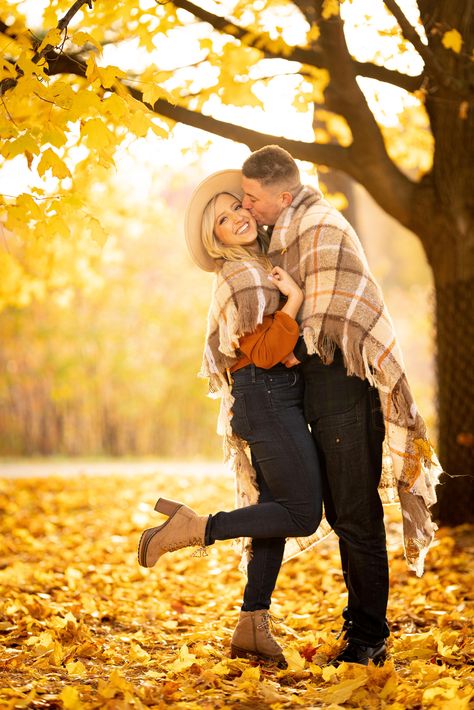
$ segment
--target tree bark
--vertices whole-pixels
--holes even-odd
[[[440,459],[447,474],[443,478],[443,485],[437,488],[439,502],[436,511],[439,521],[444,524],[453,525],[474,521],[474,405],[472,395],[474,391],[474,321],[472,312],[474,288],[474,278],[442,286],[436,285],[438,399],[439,403]]]
[[[413,229],[422,241],[434,275],[436,299],[436,361],[437,367],[440,459],[446,474],[438,491],[437,517],[441,523],[451,525],[474,521],[474,407],[473,403],[474,381],[474,321],[472,311],[474,287],[474,107],[472,100],[474,89],[474,69],[469,57],[473,50],[474,38],[474,2],[459,3],[455,0],[418,0],[432,60],[426,62],[426,106],[435,143],[432,171],[420,184],[413,212]],[[440,29],[457,28],[463,39],[462,51],[457,53],[442,46]],[[443,66],[444,76],[440,75],[439,66]]]

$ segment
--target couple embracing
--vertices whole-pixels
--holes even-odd
[[[399,499],[402,508],[405,552],[409,567],[421,576],[425,556],[436,529],[429,515],[441,469],[410,391],[392,323],[357,236],[344,217],[325,200],[317,187],[302,186],[299,170],[290,154],[274,144],[250,154],[241,169],[216,172],[196,187],[186,213],[185,233],[190,254],[199,267],[215,274],[201,375],[209,379],[210,391],[221,397],[219,429],[225,438],[225,451],[236,473],[237,509],[200,516],[184,504],[160,497],[154,509],[170,517],[164,524],[145,530],[138,543],[139,564],[152,568],[163,554],[188,546],[208,546],[219,540],[241,538],[247,577],[241,611],[231,642],[231,656],[253,655],[285,665],[284,652],[269,626],[271,597],[283,561],[316,544],[330,527],[337,533],[348,602],[343,614],[344,649],[330,662],[384,663],[389,628],[386,619],[389,579],[382,503]]]

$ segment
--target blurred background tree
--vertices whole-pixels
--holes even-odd
[[[205,318],[210,292],[210,280],[189,263],[183,238],[176,239],[177,224],[181,219],[183,205],[168,207],[163,200],[167,179],[172,181],[173,175],[162,173],[148,194],[149,206],[145,212],[116,177],[93,187],[89,196],[88,209],[101,215],[101,222],[110,235],[93,272],[83,275],[80,288],[70,279],[62,289],[53,289],[47,298],[34,300],[27,308],[7,308],[0,318],[1,361],[0,392],[0,455],[58,454],[75,455],[156,455],[182,457],[194,455],[215,456],[217,436],[213,437],[216,415],[216,404],[205,397],[207,384],[196,377],[201,357]]]
[[[113,269],[105,270],[104,259],[113,249],[102,213],[104,194],[97,211],[90,195],[95,186],[105,183],[118,147],[153,133],[164,140],[175,120],[245,144],[252,149],[277,141],[297,158],[341,171],[361,184],[387,213],[418,237],[433,273],[435,294],[440,454],[446,470],[454,476],[440,491],[440,518],[452,524],[473,518],[470,500],[474,452],[471,295],[473,291],[473,62],[474,26],[472,5],[448,0],[381,0],[370,7],[356,0],[226,2],[214,3],[123,1],[115,4],[55,1],[35,4],[35,16],[28,15],[28,3],[0,2],[2,65],[1,155],[6,163],[20,155],[39,180],[26,191],[14,191],[4,197],[5,247],[0,259],[0,296],[8,328],[26,332],[16,321],[22,308],[39,309],[37,320],[72,288],[76,307],[95,279],[113,280]],[[99,324],[103,308],[110,336],[101,341],[103,331],[91,334],[88,313],[71,332],[78,338],[82,323],[91,353],[88,378],[103,387],[105,367],[141,382],[145,371],[131,342],[122,343],[125,326],[144,329],[142,303],[131,303],[113,328],[113,316],[123,301],[108,305],[104,289],[94,310]],[[112,451],[134,450],[133,435],[122,433],[115,445],[116,411],[127,406],[125,390],[101,392],[103,440]],[[173,362],[182,343],[182,327],[173,339],[171,325],[166,331]],[[166,308],[177,321],[187,315],[166,292]],[[275,119],[271,130],[286,137],[256,129],[257,115]],[[163,310],[158,287],[152,299]],[[68,399],[68,385],[55,396]],[[121,243],[125,261],[134,257]],[[102,357],[109,347],[118,359]],[[121,279],[133,278],[122,265]],[[155,411],[162,408],[159,398],[152,401]],[[64,373],[70,360],[62,353]],[[150,368],[158,365],[150,351]],[[46,371],[49,354],[42,354]]]

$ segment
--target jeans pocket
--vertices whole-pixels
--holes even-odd
[[[356,450],[360,447],[363,436],[359,414],[357,406],[346,412],[326,416],[319,419],[315,425],[317,437],[324,451],[345,453],[352,450]]]
[[[234,402],[232,408],[232,417],[230,422],[233,432],[238,436],[244,439],[247,439],[250,432],[250,425],[248,419],[245,392],[233,391],[232,394],[234,398]]]
[[[269,390],[274,390],[282,388],[294,387],[300,380],[300,375],[298,369],[288,369],[286,372],[268,373],[266,377],[266,381],[268,385]]]

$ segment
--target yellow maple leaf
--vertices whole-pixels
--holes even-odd
[[[334,703],[339,705],[348,701],[351,697],[354,691],[366,684],[367,680],[367,676],[364,676],[356,678],[345,680],[338,683],[336,685],[322,691],[321,696],[325,703]]]
[[[97,73],[100,79],[101,84],[105,88],[109,88],[113,87],[116,82],[118,78],[126,78],[126,73],[117,67],[112,65],[105,67],[96,67]]]
[[[48,31],[40,45],[37,51],[40,52],[48,45],[55,47],[61,43],[62,39],[62,32],[59,28],[55,28]]]
[[[86,77],[89,81],[93,82],[94,80],[98,78],[97,66],[95,57],[92,53],[86,60]]]
[[[175,672],[179,672],[188,668],[194,664],[196,660],[196,655],[189,653],[189,649],[185,643],[180,649],[178,657],[169,667],[171,671]]]
[[[46,65],[44,58],[38,62],[32,62],[33,53],[28,50],[24,50],[21,54],[17,61],[17,65],[22,71],[25,77],[36,76],[48,81],[48,79],[44,72]]]
[[[150,654],[142,648],[139,644],[133,643],[130,648],[128,657],[130,661],[142,664],[147,663],[151,658]]]
[[[333,16],[339,16],[340,12],[340,4],[339,0],[324,0],[323,4],[322,17],[326,20]]]
[[[442,39],[442,43],[445,48],[453,51],[458,54],[461,52],[463,41],[462,37],[458,30],[453,29],[444,33]]]
[[[6,142],[1,150],[1,154],[7,159],[11,159],[27,151],[36,156],[39,152],[39,146],[29,133],[25,133],[24,135],[12,141]]]
[[[47,171],[50,170],[53,176],[61,179],[72,176],[67,166],[64,162],[52,149],[48,148],[44,152],[38,165],[37,169],[40,176],[44,176]]]
[[[128,124],[128,130],[132,133],[138,137],[145,137],[150,127],[150,120],[144,111],[136,111],[132,116]]]
[[[245,669],[238,680],[244,682],[251,681],[255,682],[260,680],[261,673],[259,665],[254,667],[250,667]]]
[[[102,47],[100,43],[90,34],[84,31],[80,31],[75,33],[71,38],[71,41],[78,46],[82,46],[88,43],[93,45],[97,49],[99,53],[102,53]]]
[[[288,664],[288,668],[295,671],[304,669],[306,662],[299,652],[297,648],[293,646],[287,646],[284,651],[284,655],[286,660]]]
[[[306,39],[308,44],[315,42],[319,39],[320,35],[320,30],[318,24],[313,24],[315,25],[312,25],[310,30],[307,35]]]
[[[114,117],[115,119],[124,117],[128,112],[128,107],[126,101],[114,93],[103,100],[102,105],[103,110],[108,114]]]
[[[322,677],[324,681],[327,681],[331,679],[334,675],[337,675],[337,668],[333,666],[327,666],[323,668],[322,673]]]
[[[157,100],[163,96],[164,92],[159,86],[154,84],[151,84],[145,88],[143,92],[143,101],[153,107]]]
[[[226,675],[230,672],[230,667],[228,661],[224,659],[215,665],[210,669],[212,673],[219,675],[225,676]]]
[[[133,691],[133,687],[117,670],[113,670],[110,677],[109,681],[107,682],[101,679],[99,680],[98,689],[98,693],[103,697],[109,699],[113,698],[118,693]]]
[[[59,696],[66,710],[80,710],[82,707],[80,700],[79,694],[77,689],[73,687],[67,686],[61,692]]]
[[[50,659],[52,664],[59,666],[62,662],[66,654],[66,653],[62,645],[57,641],[55,641],[52,655]]]
[[[69,675],[79,675],[81,676],[85,674],[87,669],[84,664],[80,661],[72,661],[67,663],[65,667]]]
[[[49,122],[46,126],[43,132],[43,139],[44,143],[53,145],[53,146],[58,148],[63,146],[67,141],[65,130],[61,129],[53,123]]]
[[[95,114],[101,107],[101,102],[95,91],[85,89],[79,91],[74,95],[70,111],[71,118],[84,118],[88,115]]]
[[[81,128],[81,135],[86,138],[88,146],[93,149],[97,148],[98,149],[106,147],[113,142],[113,135],[102,120],[98,118],[94,118],[86,121]]]

